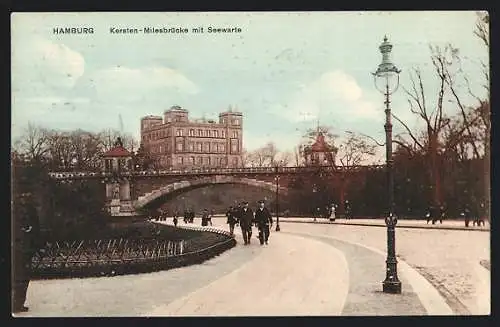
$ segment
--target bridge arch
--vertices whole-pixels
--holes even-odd
[[[223,175],[212,175],[190,180],[185,180],[171,183],[154,190],[138,197],[134,205],[136,209],[146,208],[150,204],[164,197],[185,191],[203,187],[210,185],[221,184],[240,184],[258,187],[274,192],[276,192],[276,184],[273,182],[264,181],[255,179]],[[287,187],[280,186],[279,189],[280,194],[286,195],[289,192]]]

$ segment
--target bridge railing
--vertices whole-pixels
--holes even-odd
[[[313,166],[283,167],[279,167],[277,171],[275,167],[255,167],[233,168],[198,168],[176,169],[147,170],[141,171],[136,171],[122,172],[120,176],[128,177],[151,176],[173,176],[196,175],[213,175],[217,174],[221,175],[240,174],[277,174],[283,174],[306,173],[329,172],[353,172],[363,170],[379,169],[386,166],[381,165],[362,165],[358,166],[342,167],[320,166]],[[49,177],[56,179],[76,179],[99,178],[104,178],[113,176],[112,172],[50,172]]]

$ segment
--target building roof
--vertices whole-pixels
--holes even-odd
[[[104,157],[128,157],[132,156],[132,153],[131,153],[122,146],[116,146],[111,149],[103,154]]]
[[[310,150],[310,151],[315,152],[331,152],[330,147],[326,142],[324,136],[321,132],[319,132],[316,138],[316,141],[311,145]]]

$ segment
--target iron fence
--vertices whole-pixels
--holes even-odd
[[[208,229],[186,228],[206,232],[197,237],[185,240],[174,241],[151,238],[130,239],[124,238],[116,239],[63,241],[47,242],[34,254],[31,264],[32,278],[38,279],[109,276],[157,271],[202,262],[231,248],[236,244],[235,239],[227,232],[215,229]]]

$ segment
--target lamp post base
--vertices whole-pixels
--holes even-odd
[[[277,232],[280,231],[280,227],[278,223],[276,226],[275,232],[276,230]]]
[[[383,291],[384,293],[397,294],[401,294],[401,282],[399,281],[384,281],[383,284]]]

